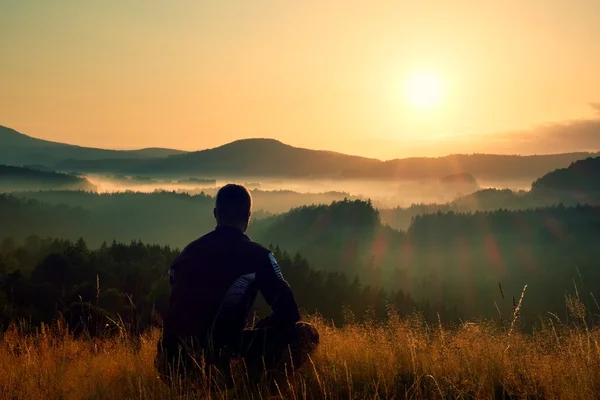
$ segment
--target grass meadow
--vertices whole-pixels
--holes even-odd
[[[470,398],[588,399],[597,398],[600,391],[600,330],[587,326],[585,307],[576,299],[568,299],[567,303],[571,317],[568,325],[552,314],[534,333],[525,334],[518,330],[518,317],[504,327],[496,322],[466,323],[452,327],[426,324],[418,315],[402,319],[392,312],[385,323],[350,323],[342,327],[336,327],[315,316],[306,318],[318,326],[321,336],[320,347],[309,362],[293,374],[278,378],[276,382],[248,382],[243,373],[234,373],[234,386],[225,388],[216,374],[205,376],[202,381],[193,385],[179,384],[167,385],[157,377],[153,365],[159,331],[154,330],[134,339],[116,336],[109,338],[85,339],[72,337],[64,325],[43,326],[34,333],[15,325],[4,333],[0,345],[0,398],[5,399],[314,399],[405,399]]]

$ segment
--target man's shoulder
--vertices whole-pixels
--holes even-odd
[[[211,231],[196,239],[191,242],[183,248],[182,253],[182,254],[186,254],[204,246],[209,245],[214,238],[216,232],[212,231]]]
[[[259,243],[252,240],[246,236],[247,239],[246,244],[247,248],[255,254],[259,256],[263,256],[268,257],[271,252],[272,254],[272,251],[268,248]]]
[[[214,237],[214,231],[212,231],[196,239],[185,246],[182,250],[178,257],[174,261],[172,265],[181,264],[188,260],[196,258],[199,254],[203,252],[203,249],[207,249],[211,248]]]
[[[223,244],[222,239],[215,230],[208,233],[191,242],[186,246],[184,248],[181,253],[180,258],[185,258],[203,251],[204,249],[209,250],[214,249],[215,243]],[[253,241],[247,236],[243,234],[243,240],[234,245],[237,247],[238,251],[241,250],[245,253],[249,253],[255,256],[263,257],[268,257],[272,252],[270,249],[257,242]]]
[[[268,248],[256,242],[250,241],[250,245],[254,247],[256,253],[256,258],[260,259],[259,265],[265,270],[272,270],[278,278],[283,279],[282,273],[277,261],[272,251]]]

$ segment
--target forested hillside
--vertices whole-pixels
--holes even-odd
[[[20,241],[32,234],[75,240],[82,236],[92,247],[97,247],[104,241],[118,240],[127,242],[133,239],[140,239],[148,243],[182,246],[191,240],[214,228],[215,224],[212,212],[214,201],[212,197],[201,195],[194,196],[164,192],[149,194],[132,192],[113,194],[100,194],[80,192],[46,192],[47,198],[54,198],[53,202],[45,202],[32,199],[20,199],[11,195],[0,195],[0,218],[4,223],[0,225],[0,237],[13,237]]]
[[[529,285],[527,303],[523,311],[533,323],[536,313],[544,311],[561,312],[564,293],[574,290],[573,279],[582,293],[592,293],[598,298],[600,288],[594,283],[600,281],[597,269],[600,261],[600,208],[589,206],[566,207],[562,206],[525,210],[468,213],[440,212],[416,217],[406,234],[380,224],[378,213],[369,202],[344,200],[325,206],[309,206],[298,208],[284,214],[255,221],[248,232],[253,239],[276,246],[292,254],[299,252],[316,271],[344,273],[349,281],[358,276],[364,284],[408,293],[418,301],[444,305],[449,309],[470,317],[497,315],[496,305],[505,313],[510,313],[512,305],[510,297],[519,295],[524,285]],[[22,240],[33,233],[43,237],[84,238],[94,248],[100,246],[103,241],[140,239],[145,242],[170,244],[180,247],[214,227],[211,211],[214,200],[208,196],[175,197],[179,201],[191,203],[197,211],[193,214],[176,207],[164,208],[164,200],[173,199],[173,193],[152,196],[131,193],[109,196],[116,201],[112,206],[83,209],[22,200],[2,195],[0,237],[12,237]]]
[[[580,206],[570,208],[556,207],[514,211],[502,210],[470,214],[446,213],[433,214],[416,217],[408,232],[406,245],[403,249],[402,260],[414,286],[409,290],[433,301],[443,301],[447,304],[463,303],[472,313],[490,316],[494,308],[493,303],[501,300],[498,284],[502,285],[505,294],[516,297],[524,286],[528,284],[528,298],[526,309],[531,312],[550,311],[559,312],[564,305],[563,297],[566,292],[574,293],[577,289],[591,306],[593,298],[586,294],[592,293],[596,298],[600,293],[599,279],[600,249],[596,244],[600,241],[600,207]]]
[[[329,205],[305,206],[290,210],[289,212],[262,220],[251,227],[250,234],[260,240],[276,244],[291,252],[299,252],[308,258],[314,267],[321,270],[344,272],[351,275],[357,275],[371,283],[382,284],[382,280],[394,269],[396,249],[394,247],[402,242],[404,234],[382,225],[378,211],[374,209],[371,203],[359,200],[343,200]]]
[[[553,171],[536,180],[533,184],[533,189],[537,191],[551,191],[572,192],[581,196],[591,196],[596,198],[600,198],[600,157],[596,157],[578,161],[572,163],[569,167]]]
[[[525,284],[530,285],[527,310],[551,310],[558,312],[563,305],[562,297],[566,290],[573,290],[573,279],[578,279],[579,285],[585,284],[586,293],[598,293],[600,287],[593,284],[599,277],[596,266],[600,264],[600,247],[594,245],[600,241],[600,207],[582,206],[567,208],[563,206],[513,211],[504,210],[470,213],[440,212],[416,217],[405,235],[380,225],[377,214],[365,202],[342,202],[326,207],[305,207],[255,225],[267,229],[256,236],[281,244],[283,248],[301,252],[317,269],[353,271],[367,282],[383,282],[383,286],[400,288],[420,299],[459,308],[467,315],[490,316],[497,312],[494,303],[504,304],[504,312],[510,312],[510,301],[502,301],[499,284],[504,287],[505,295],[518,296]],[[353,223],[361,220],[359,229]]]
[[[86,179],[78,176],[50,171],[45,171],[29,168],[4,165],[0,165],[0,192],[24,190],[57,189],[61,189],[95,191],[97,188]]]

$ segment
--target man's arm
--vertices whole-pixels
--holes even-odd
[[[256,328],[294,323],[300,320],[300,317],[297,304],[291,289],[288,283],[284,279],[279,266],[272,253],[269,253],[265,260],[261,262],[257,271],[256,280],[257,285],[267,303],[271,306],[272,314],[257,323]]]

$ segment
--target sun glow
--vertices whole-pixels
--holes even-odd
[[[407,102],[412,108],[420,110],[429,110],[438,106],[443,100],[445,90],[444,83],[438,74],[428,71],[420,71],[411,75],[407,78],[404,86],[405,94],[405,98]]]

